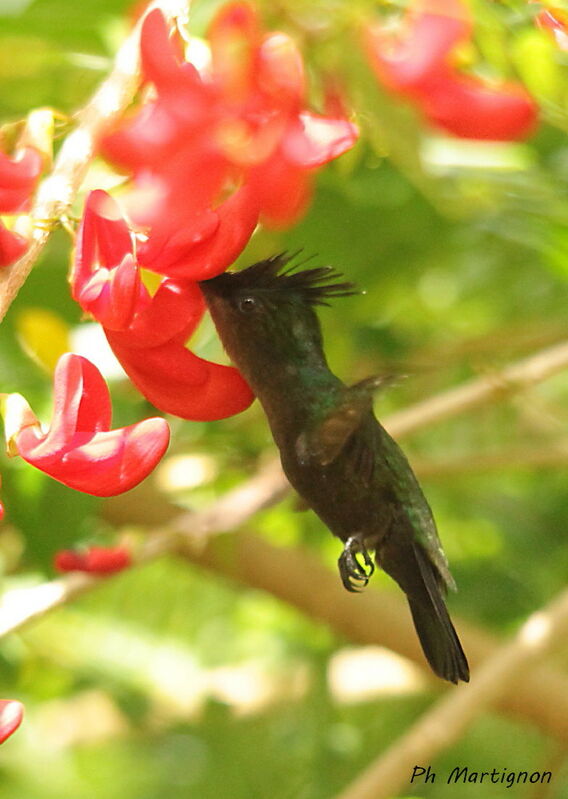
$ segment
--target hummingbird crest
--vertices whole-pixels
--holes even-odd
[[[231,291],[245,292],[251,290],[268,298],[272,292],[277,293],[280,298],[287,296],[295,296],[311,306],[329,305],[329,300],[338,297],[352,296],[360,293],[353,282],[342,280],[343,275],[331,266],[317,267],[296,271],[304,264],[311,260],[312,256],[299,263],[288,265],[301,251],[290,253],[285,251],[270,257],[238,272],[227,273],[226,279],[231,281]],[[224,274],[215,279],[220,283],[225,277]]]

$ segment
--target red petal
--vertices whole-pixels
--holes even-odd
[[[75,255],[71,278],[73,297],[77,301],[85,283],[90,280],[92,273],[100,267],[111,268],[121,263],[126,255],[132,253],[132,243],[128,226],[123,218],[117,203],[103,190],[95,190],[90,193],[86,201],[82,220],[78,231]]]
[[[61,572],[80,571],[102,575],[112,574],[121,571],[131,565],[132,559],[129,551],[123,547],[91,547],[85,551],[63,550],[55,554],[54,562],[55,568]]]
[[[373,66],[380,80],[389,88],[395,91],[412,93],[417,90],[439,70],[447,65],[449,54],[459,42],[467,40],[471,34],[472,26],[471,17],[467,6],[459,0],[424,0],[409,8],[406,23],[406,32],[400,37],[394,37],[380,27],[367,28],[365,32],[365,43]]]
[[[219,227],[219,215],[211,209],[205,209],[199,213],[195,214],[184,224],[178,224],[174,227],[171,223],[171,218],[160,219],[155,222],[148,240],[140,245],[138,249],[138,256],[140,264],[144,267],[162,274],[170,274],[169,268],[174,265],[195,247],[212,236]],[[167,207],[163,209],[167,214]]]
[[[568,17],[565,10],[557,9],[552,10],[547,8],[542,10],[535,16],[534,20],[537,26],[544,30],[548,30],[554,38],[558,46],[562,50],[568,50]]]
[[[537,120],[538,108],[530,96],[520,84],[507,83],[494,87],[488,86],[476,79],[460,75],[446,81],[429,96],[425,98],[422,105],[425,115],[430,121],[456,136],[474,139],[507,141],[525,138],[533,131]]]
[[[211,98],[209,90],[204,85],[198,72],[192,64],[185,61],[181,41],[176,37],[170,38],[164,16],[160,10],[155,9],[145,17],[141,37],[141,55],[143,70],[146,78],[155,84],[160,99],[159,104],[165,101],[165,110],[175,118],[178,117],[186,122],[198,122],[200,117],[207,112]],[[147,135],[156,135],[147,130]],[[176,132],[170,128],[170,134]],[[165,135],[163,129],[159,135]]]
[[[0,267],[8,266],[17,261],[27,250],[29,246],[29,241],[22,236],[12,231],[7,230],[0,220]]]
[[[25,213],[30,210],[32,190],[19,187],[21,188],[0,188],[0,213],[9,214]]]
[[[30,427],[20,433],[17,439],[18,453],[28,462],[69,487],[96,496],[112,496],[129,490],[147,477],[162,457],[169,443],[169,428],[164,418],[150,418],[125,428],[99,433],[76,433],[69,442],[65,452],[57,459],[38,461],[34,456],[33,447],[28,449]]]
[[[41,173],[43,166],[43,159],[40,153],[34,148],[28,147],[15,159],[11,159],[4,153],[0,151],[0,188],[23,189],[30,192],[34,187]]]
[[[248,242],[257,225],[259,211],[257,199],[246,184],[216,209],[219,223],[216,232],[204,241],[195,245],[176,262],[163,264],[153,264],[151,268],[169,276],[189,281],[200,281],[216,276],[225,270],[240,254]]]
[[[56,569],[61,572],[82,571],[86,571],[86,563],[85,554],[71,550],[63,550],[56,553],[54,559],[54,564]]]
[[[26,427],[17,435],[16,442],[19,454],[26,460],[46,472],[59,462],[66,452],[74,446],[76,433],[85,433],[90,434],[109,430],[111,419],[111,405],[109,392],[105,382],[97,368],[89,360],[77,355],[68,353],[59,358],[54,377],[54,407],[51,426],[47,435],[41,434],[36,427]]]
[[[5,742],[18,728],[22,722],[24,710],[23,704],[16,700],[0,700],[0,743]]]
[[[135,116],[127,117],[108,132],[100,141],[99,147],[103,157],[126,170],[135,170],[153,166],[157,168],[163,160],[165,148],[175,145],[180,133],[178,121],[163,102],[149,102],[136,111]]]
[[[277,32],[265,36],[260,46],[258,54],[257,79],[259,88],[273,96],[278,103],[295,104],[301,101],[305,93],[305,78],[303,60],[301,54],[292,38],[283,33]]]
[[[188,339],[201,319],[205,309],[205,304],[202,295],[196,283],[185,283],[165,278],[145,309],[137,315],[128,330],[120,331],[106,331],[118,346],[130,348],[148,348],[158,346],[174,340],[182,344]]]
[[[112,331],[105,331],[110,345],[129,377],[143,395],[156,407],[165,412],[194,421],[208,421],[227,417],[245,410],[254,399],[251,390],[236,369],[206,361],[193,354],[181,344],[173,341],[158,347],[136,350],[121,346]]]
[[[82,308],[91,313],[98,322],[111,329],[122,330],[128,327],[131,323],[135,313],[146,307],[150,296],[141,281],[138,267],[133,261],[132,256],[127,255],[121,264],[113,269],[109,270],[102,268],[98,269],[84,285],[79,295],[78,300]]]
[[[353,146],[358,137],[358,130],[355,125],[344,119],[332,119],[305,111],[300,113],[287,132],[282,142],[282,152],[289,161],[296,166],[306,169],[322,166],[345,152]]]
[[[210,26],[208,35],[211,51],[213,73],[215,82],[220,85],[227,100],[237,102],[244,100],[252,88],[255,74],[255,51],[259,44],[260,31],[257,14],[253,6],[243,2],[234,2],[223,5]]]
[[[179,78],[180,66],[170,40],[167,24],[161,9],[153,9],[145,18],[142,26],[140,42],[140,48],[143,72],[147,80],[154,82],[158,88],[164,85],[168,86],[175,83]]]
[[[298,220],[305,211],[311,198],[312,184],[312,174],[307,170],[291,165],[278,154],[264,164],[251,172],[249,179],[250,190],[255,193],[261,208],[262,222],[270,227],[281,228],[288,227]]]

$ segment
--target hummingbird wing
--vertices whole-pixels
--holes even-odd
[[[456,590],[455,582],[449,570],[449,565],[441,544],[432,512],[415,475],[405,455],[398,445],[381,425],[377,421],[375,429],[380,441],[379,448],[381,454],[389,468],[389,472],[394,478],[392,485],[398,507],[404,512],[404,516],[411,529],[414,540],[422,549],[436,569],[446,587],[452,590]]]
[[[349,387],[344,387],[331,409],[327,409],[325,416],[309,429],[301,433],[296,442],[296,453],[302,463],[314,462],[321,466],[326,466],[335,461],[349,440],[360,427],[363,420],[372,408],[373,396],[376,392],[392,384],[398,378],[392,375],[384,375],[367,378]],[[353,453],[354,462],[360,461],[361,474],[368,470],[369,464],[364,450],[369,450],[366,445],[363,451]]]

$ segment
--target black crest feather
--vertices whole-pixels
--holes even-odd
[[[343,280],[343,275],[331,266],[325,266],[306,269],[298,269],[304,264],[308,262],[313,256],[289,266],[290,262],[302,251],[291,253],[283,252],[256,263],[240,272],[226,273],[215,280],[230,279],[232,290],[271,291],[300,295],[304,300],[312,305],[329,305],[329,300],[337,297],[352,296],[360,292],[352,282]]]

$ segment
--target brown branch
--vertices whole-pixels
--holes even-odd
[[[562,593],[544,609],[532,614],[522,626],[515,638],[498,649],[480,668],[469,685],[463,684],[448,693],[433,707],[423,715],[415,725],[382,755],[341,794],[337,799],[388,799],[396,794],[408,783],[415,764],[429,763],[441,752],[457,740],[474,720],[493,702],[506,693],[519,690],[521,676],[540,659],[564,641],[568,631],[568,590]]]
[[[540,382],[568,367],[568,342],[562,342],[508,366],[501,371],[472,380],[462,385],[395,413],[389,417],[385,425],[393,436],[400,438],[417,429],[427,427],[442,420],[514,394]]]
[[[271,461],[261,472],[223,496],[202,512],[180,514],[176,512],[174,521],[164,530],[148,537],[145,544],[136,557],[136,562],[140,564],[153,560],[162,555],[177,549],[182,534],[199,549],[208,537],[216,533],[226,532],[239,526],[260,510],[279,501],[290,488],[277,462]],[[0,638],[19,629],[23,626],[105,582],[108,578],[82,574],[72,574],[34,587],[6,591],[0,598]],[[113,499],[120,523],[121,505],[125,500],[128,504],[128,518],[131,524],[145,525],[148,521],[146,506],[136,499],[131,507],[129,500],[142,492],[133,491]],[[133,514],[133,508],[137,509],[138,517]],[[116,517],[112,521],[118,523]]]
[[[537,770],[541,772],[549,771],[554,775],[558,773],[562,768],[567,758],[567,753],[566,746],[558,743],[552,746],[549,754],[542,766]],[[551,799],[556,792],[555,788],[554,779],[549,783],[533,784],[533,789],[525,799]]]
[[[139,84],[139,46],[140,20],[117,53],[112,71],[87,104],[77,115],[78,125],[66,138],[56,158],[52,171],[40,184],[31,214],[35,224],[29,249],[19,261],[0,271],[0,322],[2,321],[11,303],[24,283],[51,235],[49,221],[60,219],[68,214],[75,196],[85,176],[94,154],[97,140],[106,125],[123,112],[132,100]],[[188,0],[163,0],[151,4],[149,8],[160,7],[169,19],[186,17],[188,9]]]
[[[561,467],[568,465],[568,441],[563,440],[546,447],[537,447],[511,448],[493,452],[483,453],[477,453],[459,458],[432,460],[412,458],[412,468],[420,478],[432,479],[443,478],[449,475],[468,474],[514,467],[545,468]]]

